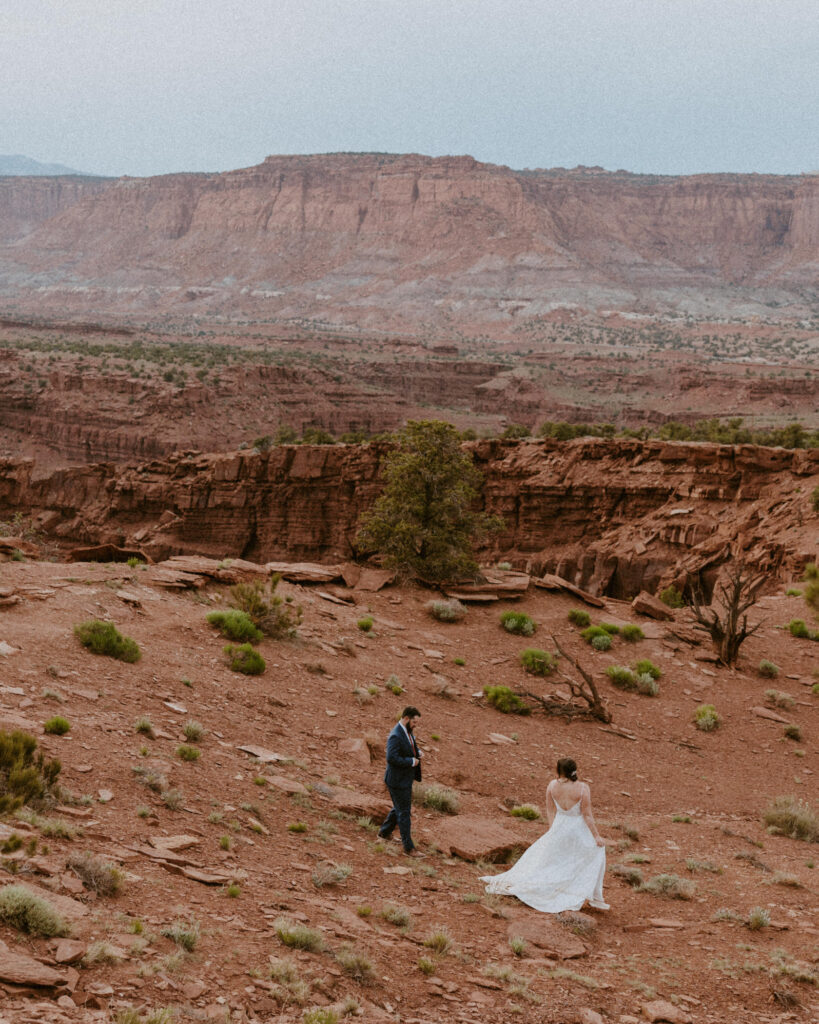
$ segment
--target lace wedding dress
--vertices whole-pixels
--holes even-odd
[[[568,910],[580,910],[585,902],[598,909],[610,909],[603,899],[602,887],[606,863],[605,848],[597,846],[593,836],[581,814],[579,801],[567,811],[556,804],[556,815],[549,831],[529,847],[511,869],[499,875],[481,877],[487,883],[485,892],[513,896],[539,911],[556,914]]]

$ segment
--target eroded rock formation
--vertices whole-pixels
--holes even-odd
[[[624,597],[706,573],[737,552],[777,578],[800,570],[816,553],[809,494],[819,481],[819,451],[649,441],[585,439],[566,443],[551,441],[480,441],[470,446],[485,477],[483,498],[486,509],[503,517],[507,527],[479,554],[486,561],[502,557],[537,571],[552,571],[593,593]],[[364,446],[282,446],[265,453],[247,451],[224,455],[182,454],[136,466],[90,465],[38,477],[32,460],[0,461],[0,517],[17,511],[33,516],[40,530],[65,542],[138,546],[157,559],[179,553],[242,557],[261,562],[278,559],[333,560],[355,557],[357,520],[380,492],[379,463],[386,446],[375,444]]]

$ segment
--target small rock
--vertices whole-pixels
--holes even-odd
[[[104,804],[109,802],[113,800],[114,796],[113,792],[107,789],[100,789],[98,792],[98,798],[99,802]]]
[[[66,939],[60,939],[57,944],[53,954],[55,962],[62,964],[72,964],[77,962],[82,959],[86,952],[88,947],[87,943],[76,940]]]
[[[304,785],[294,780],[288,779],[284,777],[268,775],[269,784],[286,793],[293,794],[308,795],[309,792]]]
[[[578,1024],[604,1024],[604,1019],[598,1011],[585,1007],[578,1010],[577,1020]]]
[[[659,599],[645,591],[641,591],[633,600],[631,604],[631,608],[635,613],[645,615],[651,618],[662,620],[673,620],[674,616],[668,606]]]
[[[645,1018],[651,1022],[668,1022],[668,1024],[691,1024],[693,1018],[684,1010],[665,1000],[656,1000],[642,1005],[642,1011]]]

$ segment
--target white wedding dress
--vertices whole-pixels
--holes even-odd
[[[580,910],[586,901],[597,909],[610,909],[603,899],[603,880],[606,864],[605,847],[599,847],[581,814],[581,805],[579,801],[568,810],[564,810],[556,802],[556,815],[549,831],[529,847],[511,869],[499,875],[482,877],[488,893],[514,896],[538,911],[555,914],[569,910]]]

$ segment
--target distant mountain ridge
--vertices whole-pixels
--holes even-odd
[[[100,313],[212,315],[407,333],[468,331],[510,337],[545,317],[585,311],[737,317],[805,317],[819,311],[819,175],[756,175],[636,176],[593,169],[516,171],[465,156],[433,158],[415,154],[325,154],[268,157],[262,164],[225,173],[169,174],[149,178],[0,178],[0,302],[16,311],[57,309],[84,316]]]
[[[21,154],[9,155],[0,154],[0,176],[60,176],[64,175],[79,176],[93,176],[86,172],[80,171],[58,163],[43,163]]]

